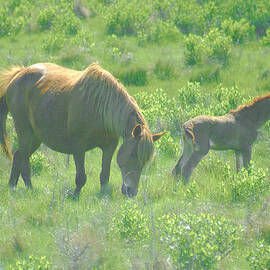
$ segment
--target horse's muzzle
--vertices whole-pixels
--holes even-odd
[[[126,197],[131,198],[136,196],[138,192],[138,189],[134,189],[125,185],[124,183],[122,186],[121,192],[122,190],[122,192]]]

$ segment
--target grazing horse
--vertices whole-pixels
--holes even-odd
[[[77,71],[69,69],[50,63],[39,63],[28,67],[16,66],[2,72],[0,76],[0,142],[6,154],[12,157],[7,145],[6,130],[6,120],[8,112],[12,114],[19,144],[19,148],[14,154],[9,184],[12,188],[16,187],[20,174],[26,186],[31,187],[29,158],[42,142],[52,149],[59,152],[73,155],[76,168],[76,188],[73,193],[74,197],[78,196],[86,181],[86,177],[84,165],[85,152],[96,147],[102,148],[102,169],[100,175],[101,188],[108,184],[112,157],[118,144],[119,137],[123,137],[123,143],[118,151],[117,162],[121,170],[123,180],[122,193],[129,197],[136,196],[138,189],[138,184],[142,169],[147,161],[151,159],[153,152],[153,142],[159,138],[163,133],[152,135],[146,122],[142,115],[136,102],[126,91],[123,85],[108,72],[95,63],[91,65],[83,71]]]
[[[240,106],[235,110],[233,110],[222,116],[215,117],[211,116],[198,116],[184,123],[182,129],[183,153],[172,172],[176,177],[180,176],[183,180],[187,184],[191,176],[192,172],[202,158],[208,153],[210,149],[217,150],[227,150],[231,149],[235,151],[236,161],[236,168],[237,173],[243,165],[247,168],[251,159],[251,151],[253,142],[257,139],[257,129],[270,119],[270,94],[255,98],[251,103]]]

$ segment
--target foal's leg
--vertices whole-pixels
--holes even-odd
[[[188,161],[183,165],[182,169],[181,176],[183,179],[185,184],[187,184],[188,183],[192,173],[195,168],[201,159],[206,155],[208,151],[206,152],[204,152],[194,151]]]
[[[236,157],[236,171],[239,172],[242,166],[243,167],[248,168],[251,158],[251,147],[246,147],[246,148],[240,151],[236,151],[235,153]]]
[[[76,187],[74,191],[73,196],[74,198],[78,197],[81,189],[85,184],[86,182],[86,177],[84,164],[85,156],[85,152],[83,152],[79,153],[73,154],[73,156],[76,168],[76,177],[75,181],[76,183]]]
[[[249,164],[250,164],[251,156],[251,146],[250,146],[246,148],[242,151],[243,163],[244,167],[247,168],[248,168]]]
[[[116,140],[111,143],[111,144],[107,146],[102,148],[102,169],[100,175],[100,181],[101,189],[102,189],[108,184],[109,180],[110,173],[110,169],[112,157],[114,153],[118,143],[118,140]]]
[[[241,152],[239,151],[235,151],[236,163],[236,170],[238,173],[243,165],[243,157]]]
[[[192,154],[192,147],[188,142],[184,141],[183,140],[184,145],[183,152],[180,158],[172,172],[172,173],[176,178],[179,175],[181,175],[182,168],[184,164],[185,164]]]

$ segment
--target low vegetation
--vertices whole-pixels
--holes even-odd
[[[70,199],[70,191],[74,188],[75,168],[72,158],[52,151],[43,146],[31,157],[33,190],[26,190],[21,178],[15,193],[7,188],[11,167],[10,163],[1,153],[0,166],[0,269],[9,270],[40,269],[44,270],[59,269],[254,269],[270,269],[270,214],[269,144],[270,126],[267,122],[260,130],[254,149],[251,166],[236,175],[233,152],[211,152],[203,159],[195,170],[188,187],[174,181],[171,172],[182,150],[181,139],[181,124],[187,120],[201,114],[222,115],[241,104],[249,102],[253,97],[269,93],[270,85],[270,2],[266,0],[257,1],[237,0],[164,0],[130,0],[43,0],[39,1],[27,0],[0,0],[0,68],[6,68],[11,65],[28,65],[40,62],[53,62],[74,69],[83,70],[91,63],[97,61],[119,79],[136,99],[153,132],[168,131],[156,144],[156,152],[151,164],[145,168],[140,183],[139,192],[136,198],[128,200],[121,195],[121,175],[114,156],[109,187],[101,193],[98,180],[101,167],[101,152],[97,149],[87,153],[86,162],[87,183],[78,201]],[[11,117],[8,117],[8,133],[15,152],[18,144]]]

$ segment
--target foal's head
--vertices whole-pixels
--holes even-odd
[[[117,158],[117,162],[121,170],[122,176],[123,177],[122,192],[125,196],[129,197],[133,197],[137,195],[139,181],[143,167],[151,158],[153,154],[154,149],[153,142],[159,139],[164,133],[152,135],[149,129],[143,125],[139,124],[134,127],[131,136],[125,139],[118,152]]]

